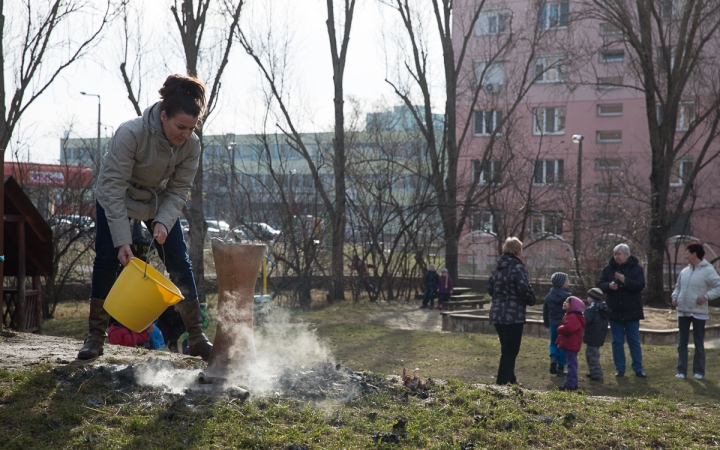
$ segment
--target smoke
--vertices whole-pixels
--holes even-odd
[[[248,387],[254,396],[272,394],[278,389],[282,377],[294,372],[308,372],[313,366],[334,364],[334,358],[326,345],[319,340],[314,330],[304,323],[291,322],[289,313],[284,310],[276,310],[266,318],[262,327],[258,327],[252,332],[245,321],[237,321],[232,327],[232,334],[237,337],[228,351],[230,358],[228,366],[228,383]]]
[[[227,382],[215,389],[224,389],[237,385],[248,389],[254,397],[290,392],[299,378],[308,389],[312,383],[322,384],[323,380],[328,381],[327,372],[335,369],[334,357],[326,345],[322,342],[308,324],[293,322],[288,311],[276,309],[266,317],[261,327],[251,328],[252,318],[238,306],[242,302],[226,301],[223,311],[218,312],[218,320],[223,319],[224,336],[216,336],[215,345],[224,345],[226,350],[213,356],[213,364],[205,370],[185,370],[176,368],[172,362],[156,359],[135,367],[135,379],[138,384],[163,389],[171,393],[180,394],[188,390],[208,390],[197,383],[201,371],[209,376],[227,377]],[[310,373],[318,376],[309,377]]]
[[[153,359],[144,364],[140,364],[135,367],[134,374],[137,385],[159,388],[174,394],[181,394],[192,387],[197,384],[198,377],[201,371],[199,370],[185,370],[177,369],[172,362],[165,360],[157,359]]]

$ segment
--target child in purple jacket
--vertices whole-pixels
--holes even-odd
[[[443,309],[445,305],[448,301],[453,290],[453,281],[449,274],[447,269],[443,268],[439,280],[439,284],[437,292],[439,296],[438,301],[438,309]]]

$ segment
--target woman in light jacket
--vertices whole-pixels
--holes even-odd
[[[676,377],[681,379],[687,377],[689,328],[692,323],[695,349],[693,363],[693,373],[695,379],[702,379],[705,374],[705,355],[704,344],[705,324],[708,317],[708,301],[720,296],[720,277],[715,269],[710,263],[703,259],[705,253],[702,244],[692,243],[686,247],[685,257],[689,264],[679,275],[672,297],[672,304],[677,308],[679,333],[677,373]]]
[[[198,167],[200,152],[200,141],[194,130],[205,109],[205,85],[196,78],[178,75],[170,75],[159,91],[161,100],[145,110],[143,116],[126,122],[119,126],[102,160],[95,189],[96,203],[96,254],[93,265],[89,327],[89,333],[78,355],[78,359],[91,359],[102,355],[109,315],[104,309],[104,302],[117,276],[120,264],[125,265],[133,258],[130,218],[144,221],[152,233],[171,279],[179,288],[185,299],[177,305],[188,333],[189,354],[208,360],[213,349],[201,329],[202,319],[193,272],[179,219]]]

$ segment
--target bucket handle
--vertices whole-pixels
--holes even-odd
[[[147,252],[146,260],[147,259],[144,270],[144,274],[143,275],[144,279],[148,279],[147,272],[147,268],[150,262],[150,258],[153,247],[155,247],[155,251],[159,254],[159,253],[156,246],[155,245],[156,240],[153,238]],[[165,261],[162,262],[166,265]],[[164,248],[163,250],[163,255],[164,253]]]

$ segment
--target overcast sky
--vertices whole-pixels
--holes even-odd
[[[95,137],[97,133],[97,98],[80,95],[80,91],[101,95],[103,136],[109,135],[120,123],[136,117],[119,74],[122,35],[119,21],[106,34],[91,56],[71,67],[28,109],[15,133],[7,160],[17,152],[22,160],[38,162],[58,162],[61,139],[65,130],[71,130],[70,137]],[[291,72],[295,91],[295,104],[308,112],[301,131],[329,130],[333,121],[333,94],[331,61],[326,26],[327,11],[323,0],[275,0],[274,9],[269,13],[277,31],[291,33]],[[355,98],[367,109],[381,101],[396,104],[400,103],[385,80],[388,73],[384,32],[397,13],[379,5],[378,0],[359,0],[353,24],[345,78],[346,99]],[[257,118],[262,108],[262,91],[257,68],[237,44],[222,83],[221,104],[207,125],[207,134],[257,132]],[[184,72],[184,62],[180,56],[177,32],[169,8],[170,0],[139,1],[143,11],[144,34],[151,42],[147,65],[153,66],[145,82],[146,95],[141,100],[142,109],[151,103],[167,74]],[[262,29],[263,16],[268,13],[247,7],[244,20],[249,28]],[[259,7],[269,0],[250,0],[249,5]]]

